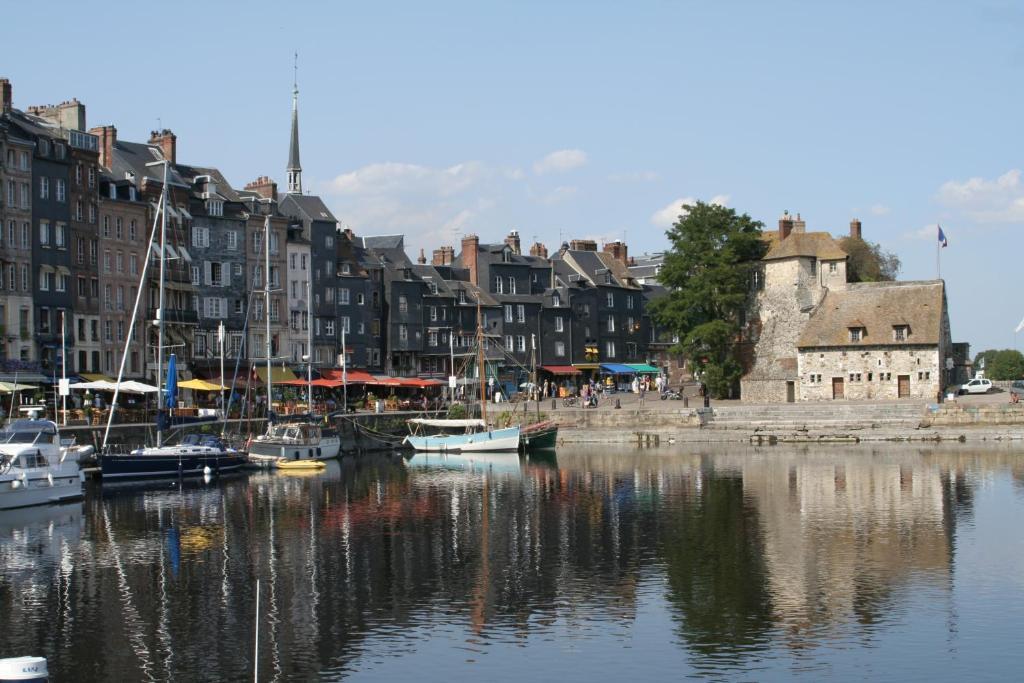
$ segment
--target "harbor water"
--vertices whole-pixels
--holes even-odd
[[[1005,680],[1020,677],[1024,603],[1024,448],[961,446],[883,445],[804,448],[561,449],[551,456],[377,456],[331,462],[323,473],[246,472],[216,480],[89,483],[84,502],[0,513],[0,657],[46,656],[52,681],[252,681],[255,668],[261,681],[355,680],[524,681],[662,680],[689,677],[729,680]]]

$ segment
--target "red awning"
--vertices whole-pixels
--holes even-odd
[[[572,366],[564,365],[544,365],[539,368],[552,374],[559,375],[572,375],[581,374],[581,370]]]
[[[443,385],[445,382],[441,380],[418,378],[403,377],[379,376],[372,376],[372,379],[365,383],[380,386],[418,388],[423,388]]]
[[[375,380],[374,376],[367,372],[362,370],[349,369],[345,373],[349,384],[366,383],[373,383]],[[343,377],[343,373],[342,369],[323,369],[319,372],[325,379],[341,381]]]
[[[335,388],[343,386],[343,382],[340,380],[326,379],[314,379],[309,383],[313,386],[318,387]],[[294,386],[306,386],[307,382],[305,379],[297,379],[277,383],[281,385]]]

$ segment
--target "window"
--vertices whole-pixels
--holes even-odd
[[[894,341],[905,341],[907,337],[907,327],[902,325],[898,325],[893,327],[894,337]]]
[[[66,249],[66,225],[60,221],[55,224],[55,246],[59,249]]]
[[[112,321],[108,320],[104,322],[104,340],[109,343],[113,341],[112,328],[113,330]]]
[[[504,294],[503,279],[499,276],[495,276],[495,285],[494,292],[498,294]]]
[[[136,220],[132,219],[129,223],[129,240],[136,241],[137,237],[137,227]]]
[[[206,335],[201,333],[195,333],[193,341],[193,354],[196,356],[205,356],[206,352]]]
[[[111,264],[111,254],[110,250],[104,250],[104,262],[103,260],[104,267],[104,272],[109,273],[112,271]]]
[[[349,316],[342,316],[341,321],[341,326],[342,330],[345,334],[349,334],[351,331],[351,321]]]
[[[371,335],[376,337],[380,336],[380,319],[373,319],[371,322]]]
[[[125,300],[124,293],[125,293],[123,285],[118,285],[116,292],[116,310],[124,310],[125,306]]]
[[[133,253],[129,257],[129,270],[130,274],[134,275],[138,275],[138,258],[137,254]]]
[[[813,277],[817,275],[817,261],[812,259],[810,263],[810,273]]]
[[[463,305],[467,303],[465,290],[460,289],[458,292],[458,303]]]
[[[49,178],[45,176],[40,176],[39,180],[40,184],[39,188],[40,196],[39,194],[40,199],[49,199]]]
[[[300,262],[301,270],[306,270],[307,268],[307,255],[305,254],[300,254]]]
[[[39,224],[39,242],[41,246],[48,247],[50,243],[49,226],[49,222],[41,220]]]
[[[115,257],[116,269],[117,273],[124,273],[124,255],[122,251],[118,250]]]
[[[86,278],[79,276],[77,279],[77,293],[78,297],[82,298],[86,298],[88,295],[88,283]]]
[[[365,295],[362,293],[357,293],[356,298],[356,304],[360,306],[364,305],[365,303]]]
[[[521,352],[525,352],[526,348],[525,335],[517,335],[516,340],[516,347],[517,351]]]
[[[605,346],[605,350],[606,358],[611,359],[615,359],[616,355],[615,341],[606,341]]]
[[[552,305],[555,307],[559,307],[561,304],[561,300],[559,292],[555,292],[552,296]]]
[[[341,272],[343,275],[347,275],[351,274],[351,267],[349,263],[343,263],[341,267]]]
[[[219,318],[224,317],[226,307],[223,303],[225,300],[218,297],[205,297],[204,301],[206,317],[211,318]]]
[[[837,271],[837,263],[835,262],[829,262],[829,272],[832,273],[836,273]]]
[[[324,322],[325,336],[335,336],[335,321],[331,319],[326,319]]]
[[[513,276],[508,276],[508,294],[517,294],[516,286],[516,282]]]
[[[30,238],[30,223],[24,221],[22,224],[21,236],[22,248],[27,249],[31,247]]]
[[[194,285],[200,285],[200,270],[198,265],[193,264],[190,268],[191,276],[191,283]]]
[[[119,216],[115,218],[115,236],[118,241],[123,240],[124,235],[123,228],[123,219]]]
[[[504,304],[504,320],[507,324],[513,322],[513,306],[510,304]]]
[[[58,178],[56,181],[56,200],[59,202],[66,202],[66,182],[62,179]]]
[[[408,310],[408,305],[407,298],[402,294],[399,298],[399,313],[406,313]]]
[[[565,343],[561,341],[556,341],[554,345],[554,350],[555,356],[560,357],[565,357]]]
[[[850,338],[850,342],[859,342],[861,339],[861,335],[862,331],[861,328],[849,328]]]
[[[562,316],[556,316],[554,320],[555,324],[555,332],[564,332],[564,320]]]
[[[205,248],[209,247],[209,229],[205,227],[192,226],[192,244],[194,247]]]
[[[438,346],[438,333],[435,331],[429,331],[428,334],[428,345],[432,347]]]
[[[97,219],[96,206],[95,204],[90,203],[88,213],[88,222],[91,224],[95,224]]]
[[[606,296],[607,298],[607,307],[612,308],[614,307],[614,293],[610,292],[608,292]]]
[[[517,322],[522,323],[526,322],[525,309],[525,305],[521,304],[517,304]]]
[[[88,186],[91,188],[95,186],[96,182],[96,171],[95,167],[90,166],[88,170]]]
[[[110,216],[104,215],[101,221],[102,236],[105,238],[110,238],[111,234],[110,225]]]
[[[50,273],[48,270],[41,270],[39,274],[39,291],[49,291]]]
[[[406,324],[399,324],[399,339],[402,341],[406,341],[408,338],[408,328]]]
[[[67,288],[67,276],[61,272],[57,272],[56,276],[55,285],[55,291],[60,292],[66,292]]]
[[[329,235],[325,236],[325,246],[329,248],[333,248],[334,244],[333,236]]]
[[[430,320],[433,321],[437,321],[438,317],[437,310],[437,306],[431,306],[429,307],[430,311]]]
[[[631,310],[634,309],[634,296],[632,295],[628,295],[626,299],[626,308]]]
[[[505,335],[505,346],[506,350],[511,351],[514,349],[514,339],[512,335]]]
[[[350,290],[347,288],[342,288],[338,290],[339,304],[344,305],[348,305],[350,302]]]
[[[615,332],[615,316],[608,316],[607,321],[607,331],[611,333],[611,332]]]

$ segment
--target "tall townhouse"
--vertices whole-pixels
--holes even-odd
[[[373,294],[376,288],[375,283],[371,278],[374,270],[365,268],[360,252],[361,243],[350,229],[338,231],[336,238],[336,262],[335,271],[337,290],[335,297],[340,331],[344,332],[344,352],[346,356],[346,366],[350,368],[374,368],[374,350],[380,350],[372,333],[374,315],[372,307]]]
[[[355,236],[350,230],[345,230],[342,236],[351,242],[353,257],[361,270],[367,274],[364,284],[366,291],[364,316],[366,323],[367,334],[366,338],[367,352],[365,368],[372,372],[381,373],[385,370],[387,335],[384,277],[384,267],[379,258],[364,246],[363,239]],[[358,365],[358,355],[354,360],[357,367],[364,367]]]
[[[143,364],[144,351],[138,340],[143,339],[146,319],[145,302],[132,330],[131,321],[152,228],[148,220],[149,206],[138,197],[136,185],[122,176],[118,178],[107,168],[101,167],[99,181],[99,239],[83,240],[74,245],[76,264],[88,263],[98,274],[78,277],[76,291],[86,289],[93,295],[100,294],[99,331],[90,326],[75,328],[76,340],[100,340],[102,345],[101,372],[115,378],[120,370],[127,335],[132,331],[132,339],[124,369],[125,378],[144,379]],[[117,133],[109,126],[106,135],[100,137],[101,141],[110,143]],[[109,158],[109,150],[104,158]]]
[[[382,311],[385,372],[393,375],[406,376],[416,375],[419,371],[421,354],[425,344],[425,333],[423,315],[423,301],[427,288],[424,282],[414,274],[413,265],[404,251],[404,237],[400,235],[365,237],[361,238],[362,245],[381,265],[384,289]]]
[[[118,139],[114,127],[105,126],[88,131],[99,138],[100,164],[109,171],[112,178],[134,188],[135,195],[147,208],[145,225],[152,226],[157,217],[164,176],[164,162],[167,162],[168,193],[166,222],[165,301],[162,316],[164,324],[164,361],[172,353],[176,354],[179,376],[190,376],[193,332],[198,322],[194,287],[191,282],[191,254],[188,247],[192,217],[189,211],[192,187],[177,170],[176,136],[168,129],[152,132],[148,143],[135,143]],[[146,324],[137,326],[143,328],[136,346],[144,351],[142,376],[150,383],[156,384],[164,378],[157,378],[158,331],[154,323],[158,318],[160,263],[157,240],[152,253],[139,312]],[[106,269],[107,251],[111,262],[112,274],[116,274],[117,247],[112,244],[102,249],[100,271],[102,276]]]
[[[249,311],[248,358],[264,364],[266,357],[266,317],[269,316],[270,331],[271,357],[279,361],[284,358],[288,333],[287,294],[284,289],[284,277],[287,270],[287,238],[290,220],[277,211],[277,202],[261,198],[260,200],[249,199],[247,204],[246,239],[247,286],[255,293]],[[269,218],[270,300],[268,312],[264,295],[267,250],[266,245],[266,225]]]
[[[251,288],[247,269],[246,239],[249,210],[244,200],[230,185],[218,169],[197,167],[178,164],[178,170],[192,188],[189,209],[192,219],[188,249],[192,259],[189,265],[198,322],[192,338],[192,354],[194,369],[205,376],[218,376],[220,352],[218,334],[220,326],[224,326],[224,359],[235,360],[241,351]]]
[[[4,364],[4,370],[14,370],[20,367],[19,363],[29,363],[36,358],[33,342],[33,304],[30,273],[32,249],[32,163],[34,143],[10,123],[12,88],[8,79],[0,79],[0,93],[2,105],[0,112],[0,328],[0,359]]]
[[[19,135],[31,139],[35,145],[32,163],[32,183],[33,191],[31,233],[32,250],[30,278],[33,298],[35,351],[45,377],[59,376],[61,371],[61,320],[70,328],[73,297],[70,286],[69,226],[71,215],[69,199],[70,159],[68,144],[60,127],[41,117],[11,108],[8,116]],[[69,335],[68,344],[73,345],[73,340]]]
[[[450,282],[450,275],[446,278],[445,268],[429,264],[421,263],[413,267],[413,273],[427,286],[423,296],[423,326],[425,338],[420,359],[419,372],[421,376],[440,378],[446,377],[453,372],[451,359],[453,348],[450,339],[455,332],[456,322],[455,310],[456,294]]]
[[[286,272],[287,282],[288,334],[289,341],[287,351],[291,362],[297,364],[305,363],[310,352],[309,337],[311,324],[309,310],[309,288],[311,272],[310,259],[310,241],[304,237],[301,223],[293,222],[289,224],[287,244],[287,268]]]

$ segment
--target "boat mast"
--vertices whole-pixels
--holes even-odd
[[[313,415],[312,388],[312,324],[311,281],[307,279],[307,364],[307,407],[309,415]]]
[[[65,309],[61,309],[61,316],[62,338],[62,379],[61,386],[63,419],[62,424],[67,427],[67,380],[66,369],[67,365],[66,346],[66,332]]]
[[[222,320],[218,326],[218,339],[220,358],[220,385],[221,407],[224,412],[225,422],[227,418],[227,405],[225,397],[224,370],[224,359],[225,337],[226,337],[224,324]]]
[[[484,336],[482,324],[480,299],[478,294],[477,301],[477,342],[478,364],[480,384],[481,414],[485,429],[487,428],[487,411],[486,388],[486,370],[484,350]]]
[[[265,316],[265,345],[267,380],[267,403],[268,425],[269,427],[269,418],[272,406],[272,358],[271,330],[269,313],[271,304],[270,293],[270,218],[268,215],[265,219],[264,231],[265,245],[264,243],[265,257],[264,286]]]
[[[163,161],[163,191],[161,199],[162,204],[161,229],[161,234],[159,250],[160,267],[159,276],[159,295],[157,313],[158,336],[156,385],[161,388],[161,379],[163,371],[164,333],[165,276],[166,271],[165,244],[166,246],[167,186],[169,162],[165,157]],[[157,421],[156,444],[158,448],[162,445],[162,421]],[[164,395],[162,390],[157,393],[161,404],[163,403]],[[162,410],[162,406],[158,406],[158,413]]]

